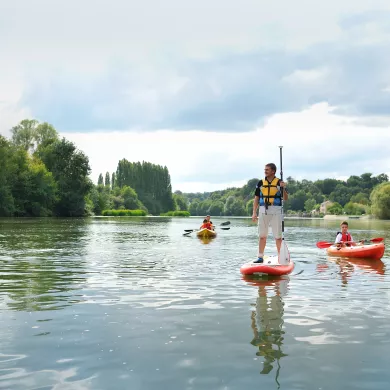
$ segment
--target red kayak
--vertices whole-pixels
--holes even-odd
[[[327,248],[327,252],[330,256],[345,257],[353,258],[380,259],[383,257],[385,250],[385,246],[383,242],[379,242],[381,243],[377,243],[365,245],[360,245],[345,247],[338,248],[337,246],[333,245]]]
[[[288,274],[292,272],[294,268],[294,264],[291,259],[287,265],[281,265],[279,262],[278,256],[264,256],[264,263],[258,263],[250,262],[245,264],[240,268],[240,272],[244,275],[267,275],[280,276]]]

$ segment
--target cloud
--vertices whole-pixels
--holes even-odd
[[[100,172],[114,171],[120,158],[136,161],[144,160],[168,166],[175,189],[200,191],[226,187],[262,175],[264,164],[271,161],[278,163],[278,145],[283,142],[285,157],[285,176],[310,179],[347,176],[368,171],[378,173],[390,171],[386,150],[390,121],[390,59],[388,55],[390,43],[390,3],[386,0],[332,0],[322,3],[305,0],[268,2],[256,0],[208,1],[186,2],[175,0],[136,2],[132,0],[91,0],[59,2],[48,0],[0,0],[0,134],[9,134],[10,127],[25,117],[51,122],[62,134],[74,141],[90,157],[95,182]]]
[[[365,172],[376,174],[390,172],[390,158],[386,146],[390,141],[390,128],[355,126],[353,117],[341,117],[333,113],[333,109],[326,104],[320,104],[298,113],[278,114],[270,118],[266,124],[252,132],[240,133],[231,133],[192,131],[121,132],[79,133],[62,133],[66,137],[75,142],[90,158],[93,179],[96,183],[99,173],[114,172],[120,159],[125,158],[131,161],[148,161],[168,167],[174,190],[201,192],[243,185],[247,180],[262,176],[265,163],[274,162],[279,169],[279,146],[283,145],[283,164],[284,178],[291,176],[299,180],[304,179],[314,180],[329,177],[337,178],[342,176],[359,175]]]
[[[28,109],[35,118],[48,121],[67,132],[137,129],[147,131],[165,129],[219,131],[223,132],[252,131],[276,113],[299,111],[319,102],[327,102],[337,108],[339,114],[365,117],[382,117],[376,122],[388,124],[390,72],[388,53],[390,38],[390,29],[386,21],[390,11],[390,3],[380,0],[371,2],[346,0],[341,3],[334,0],[322,5],[305,0],[268,2],[249,0],[226,2],[222,1],[187,3],[177,0],[139,2],[119,0],[113,2],[85,0],[81,3],[72,0],[56,4],[47,0],[9,2],[0,0],[3,5],[0,15],[3,39],[0,43],[0,63],[18,72],[21,81],[13,86],[7,86],[6,91],[19,90],[18,110]]]

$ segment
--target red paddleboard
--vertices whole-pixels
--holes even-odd
[[[240,271],[243,275],[270,275],[279,276],[289,274],[293,271],[294,267],[293,261],[289,257],[289,262],[285,265],[280,264],[279,261],[278,256],[264,256],[264,263],[259,263],[249,262],[241,266]]]

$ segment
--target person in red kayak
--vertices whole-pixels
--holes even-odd
[[[275,176],[277,168],[274,163],[270,163],[265,166],[265,178],[259,181],[256,187],[253,208],[252,220],[255,221],[258,219],[259,247],[258,258],[254,263],[263,263],[263,259],[268,233],[269,226],[271,226],[273,235],[275,239],[278,252],[279,254],[282,240],[282,216],[281,212],[282,200],[282,188],[284,188],[283,195],[283,200],[288,201],[288,193],[285,183]],[[259,207],[259,214],[257,218],[257,210]]]
[[[210,215],[207,215],[206,217],[208,224],[209,222],[211,226],[211,230],[215,230],[215,228],[211,220],[210,219]]]
[[[206,219],[205,220],[204,218],[203,223],[200,228],[200,230],[204,229],[213,230],[212,228],[212,224]]]
[[[355,246],[359,244],[363,244],[365,240],[363,240],[358,243],[354,242],[352,235],[349,233],[348,228],[349,230],[348,222],[345,221],[340,224],[341,232],[337,232],[335,243],[336,244],[341,248],[341,247],[350,246]]]

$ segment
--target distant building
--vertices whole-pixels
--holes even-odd
[[[321,202],[320,209],[320,213],[325,214],[327,213],[327,209],[331,206],[332,206],[333,202],[332,202],[328,200],[326,201],[322,203]]]

